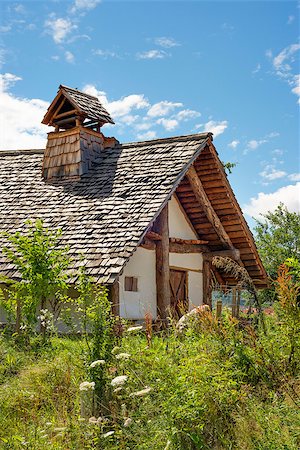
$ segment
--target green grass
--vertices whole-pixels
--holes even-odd
[[[286,359],[285,342],[279,328],[275,333],[275,324],[270,322],[270,339],[260,336],[251,336],[250,330],[240,331],[235,323],[224,320],[224,326],[219,328],[213,323],[198,324],[181,337],[171,329],[168,333],[153,336],[150,348],[143,331],[132,335],[125,334],[116,353],[129,353],[129,359],[120,360],[115,357],[105,370],[107,383],[106,389],[109,399],[103,407],[102,419],[98,424],[90,423],[88,418],[80,418],[80,382],[88,380],[88,371],[85,365],[87,351],[85,342],[79,338],[52,338],[46,347],[39,347],[38,342],[29,348],[18,347],[11,338],[3,336],[0,342],[1,369],[0,374],[0,449],[43,449],[77,450],[97,448],[107,450],[131,449],[146,450],[232,449],[249,450],[299,450],[300,443],[299,379],[284,369]],[[126,375],[128,379],[119,392],[113,392],[110,382],[115,376]],[[132,395],[148,387],[152,389],[141,396]],[[127,418],[131,422],[129,426],[123,426]],[[115,431],[109,436],[104,436],[110,431]]]

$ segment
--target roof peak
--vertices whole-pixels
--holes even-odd
[[[70,90],[74,92],[79,93],[85,96],[98,100],[98,98],[97,97],[87,93],[79,90],[80,89],[70,87],[65,85],[60,84],[59,89],[63,89]]]
[[[213,133],[209,132],[204,133],[199,133],[188,135],[183,135],[175,136],[164,138],[159,138],[151,140],[122,143],[119,143],[120,147],[141,146],[151,143],[155,144],[155,143],[159,144],[160,143],[166,143],[167,141],[172,142],[176,141],[177,142],[182,142],[190,140],[201,140],[211,138],[213,137]],[[0,150],[0,156],[14,156],[26,154],[43,154],[45,151],[45,149],[18,149],[14,150]]]
[[[158,143],[162,142],[164,143],[167,141],[173,142],[174,141],[181,142],[191,140],[201,140],[209,138],[213,138],[213,133],[209,132],[204,132],[206,133],[197,133],[188,135],[184,135],[174,136],[163,138],[158,138],[150,140],[131,142],[123,143],[121,147],[133,145],[142,145],[152,143]]]

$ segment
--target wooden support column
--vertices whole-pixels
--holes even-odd
[[[208,197],[205,191],[201,181],[193,165],[188,170],[186,174],[190,184],[195,196],[212,226],[219,238],[221,242],[229,248],[234,250],[234,247],[219,218],[214,210]]]
[[[210,285],[211,279],[211,261],[203,259],[203,304],[207,304],[211,307],[212,306],[211,289]]]
[[[112,305],[112,311],[115,316],[119,316],[120,314],[120,307],[119,284],[119,280],[117,279],[110,288],[110,298]]]
[[[157,310],[158,314],[163,320],[167,318],[168,314],[168,309],[170,306],[170,279],[169,256],[169,236],[168,213],[168,205],[166,205],[161,212],[154,225],[155,231],[157,233],[161,236],[161,240],[156,241],[156,278],[157,300]]]

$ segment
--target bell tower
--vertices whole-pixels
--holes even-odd
[[[45,181],[56,181],[65,182],[79,179],[87,173],[93,163],[100,154],[105,149],[114,147],[118,142],[115,138],[106,138],[100,130],[105,123],[115,124],[109,114],[96,97],[90,95],[68,87],[60,85],[56,96],[50,105],[41,123],[55,127],[55,131],[48,133],[48,139],[43,162],[42,175]]]

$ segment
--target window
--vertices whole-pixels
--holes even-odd
[[[138,278],[136,277],[129,277],[125,276],[125,291],[129,291],[136,292],[138,291]]]

